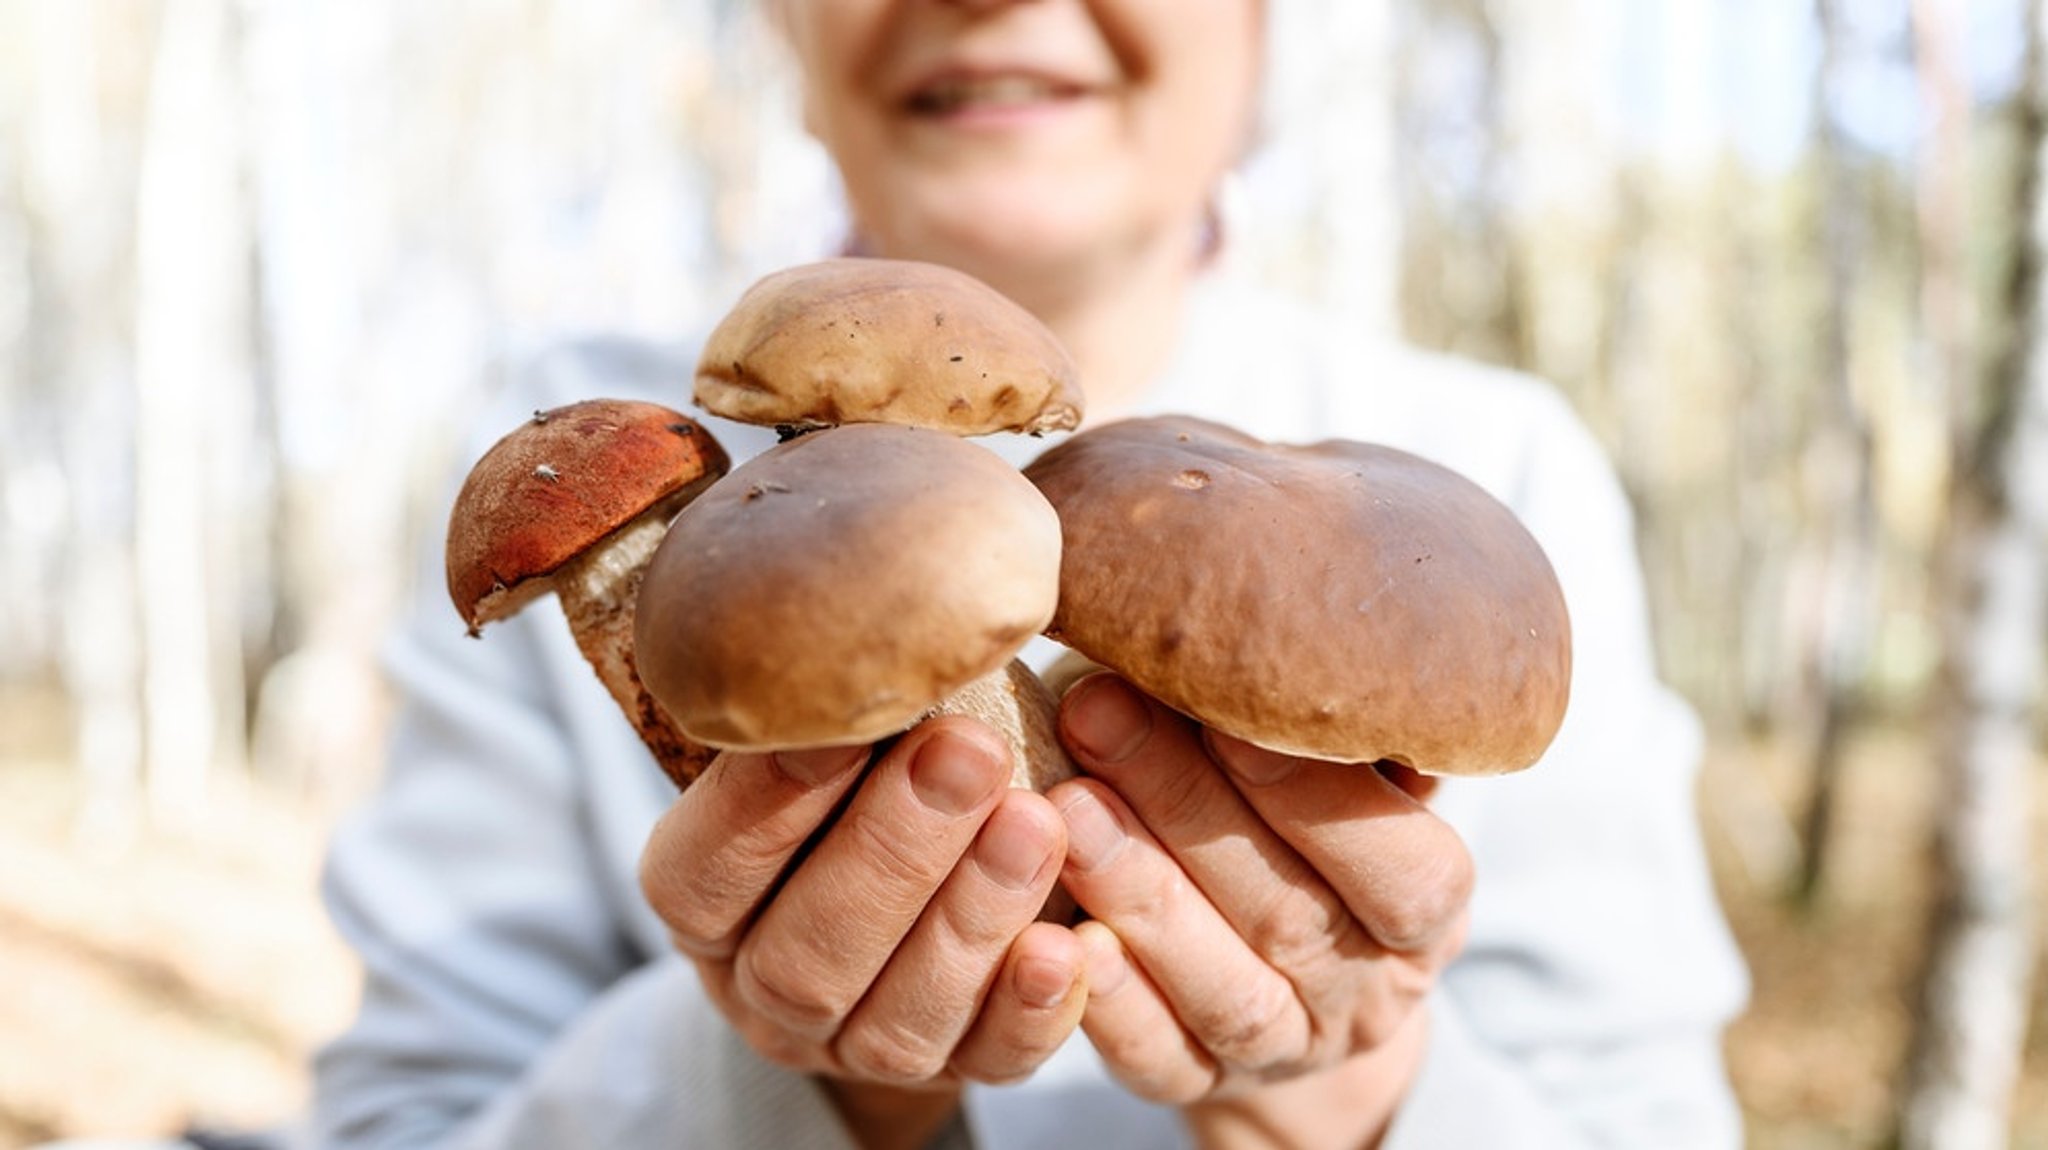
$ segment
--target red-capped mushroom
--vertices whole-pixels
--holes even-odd
[[[681,733],[641,684],[632,644],[635,608],[645,568],[675,514],[729,469],[727,454],[706,429],[678,412],[650,403],[597,398],[538,413],[491,448],[470,471],[451,512],[446,553],[450,597],[474,636],[486,624],[510,616],[536,597],[555,592],[584,655],[670,778],[683,787],[701,771],[715,753]]]

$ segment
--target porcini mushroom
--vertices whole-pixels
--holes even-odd
[[[638,590],[646,566],[674,514],[729,469],[725,451],[703,427],[679,413],[651,403],[596,399],[541,412],[497,442],[469,472],[451,511],[446,552],[447,581],[451,599],[474,636],[489,622],[509,617],[537,596],[556,593],[579,648],[664,770],[681,787],[707,764],[713,752],[681,734],[641,685],[631,641]]]
[[[1014,468],[981,447],[923,428],[854,424],[788,441],[741,465],[680,514],[655,555],[641,593],[635,640],[648,688],[690,737],[721,748],[757,751],[872,742],[897,734],[950,700],[949,712],[975,714],[1009,736],[1023,774],[1043,786],[1068,771],[1052,737],[1052,701],[1013,655],[1052,619],[1059,578],[1059,523],[1044,499]]]
[[[798,266],[768,275],[749,288],[709,336],[699,358],[694,397],[703,410],[738,421],[799,431],[855,423],[883,423],[927,427],[967,436],[1009,431],[1035,434],[1078,426],[1083,403],[1074,365],[1058,341],[1035,316],[972,276],[950,268],[915,261],[845,258]]]
[[[1163,702],[1224,733],[1279,752],[1347,762],[1395,762],[1429,775],[1490,775],[1523,768],[1538,759],[1561,725],[1570,685],[1570,630],[1561,588],[1541,547],[1506,507],[1457,472],[1391,448],[1342,440],[1300,447],[1271,445],[1211,422],[1178,416],[1116,422],[1082,432],[1049,450],[1025,470],[1061,516],[1064,554],[1059,607],[1048,633]]]
[[[955,438],[1007,431],[1033,434],[1077,425],[1082,403],[1073,363],[1039,319],[972,277],[934,264],[843,258],[768,275],[748,290],[708,339],[697,368],[696,399],[709,412],[800,436],[744,464],[677,522],[644,586],[636,642],[656,695],[693,737],[720,747],[757,750],[867,742],[894,735],[930,713],[967,713],[989,722],[1009,740],[1018,782],[1042,788],[1074,769],[1056,741],[1056,700],[1014,655],[1049,621],[1058,586],[1057,518],[1029,483],[992,453]]]

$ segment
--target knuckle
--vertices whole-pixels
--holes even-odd
[[[726,957],[731,953],[739,917],[725,909],[731,901],[715,891],[716,881],[647,855],[642,858],[639,877],[643,896],[650,908],[668,928],[677,946],[689,954],[706,957]]]
[[[1132,1093],[1147,1101],[1168,1106],[1183,1107],[1202,1100],[1213,1090],[1217,1080],[1215,1072],[1207,1067],[1190,1066],[1164,1066],[1126,1077],[1123,1083]]]
[[[1383,1046],[1397,1034],[1413,1009],[1419,995],[1412,997],[1390,982],[1384,982],[1361,1000],[1353,1016],[1350,1038],[1352,1051],[1372,1050]]]
[[[828,981],[804,970],[801,964],[788,962],[763,962],[756,951],[743,951],[736,967],[736,991],[740,999],[763,1016],[797,1032],[807,1034],[830,1034],[843,1022],[851,1005]]]
[[[669,930],[671,937],[679,948],[693,955],[710,955],[718,932],[708,929],[706,924],[696,912],[696,906],[688,900],[675,897],[671,888],[661,885],[643,883],[643,895],[651,910]]]
[[[765,1025],[755,1025],[745,1032],[748,1043],[763,1059],[781,1068],[806,1074],[818,1072],[824,1068],[824,1060],[819,1057],[816,1048],[800,1040],[787,1032]]]
[[[1213,1090],[1221,1074],[1213,1055],[1178,1027],[1147,1026],[1133,1029],[1119,1028],[1111,1032],[1091,1028],[1088,1037],[1116,1080],[1133,1094],[1149,1102],[1170,1105],[1185,1105],[1199,1100]]]
[[[943,1072],[947,1064],[946,1054],[925,1038],[898,1027],[881,1025],[856,1025],[843,1032],[834,1046],[838,1059],[847,1070],[864,1078],[896,1084],[910,1084],[929,1081]]]
[[[1306,1028],[1295,1025],[1300,1016],[1290,987],[1281,979],[1262,980],[1252,992],[1232,1000],[1197,1027],[1206,1047],[1219,1061],[1233,1067],[1259,1071],[1288,1064],[1302,1057]]]
[[[765,1060],[781,1068],[808,1074],[822,1073],[832,1069],[827,1052],[821,1044],[791,1032],[742,1001],[736,990],[736,979],[731,967],[699,966],[706,989],[719,1012],[752,1050]]]
[[[1285,896],[1274,901],[1243,932],[1247,941],[1273,968],[1288,972],[1299,972],[1313,969],[1336,950],[1355,923],[1333,897],[1314,899],[1306,903],[1290,889],[1283,888]]]
[[[1023,1038],[1004,1042],[998,1049],[956,1053],[949,1063],[950,1069],[961,1078],[992,1085],[1006,1085],[1026,1080],[1058,1049],[1058,1039],[1049,1037],[1045,1039]]]
[[[1406,883],[1400,896],[1387,899],[1381,906],[1377,924],[1380,943],[1398,951],[1411,951],[1423,948],[1457,919],[1470,899],[1474,879],[1470,855],[1460,847],[1455,850],[1432,852],[1414,882]]]
[[[1199,827],[1215,825],[1223,820],[1225,813],[1218,810],[1221,791],[1212,778],[1182,779],[1155,783],[1141,789],[1134,786],[1118,792],[1148,826],[1158,831],[1176,827]]]
[[[639,861],[637,877],[645,901],[681,944],[693,953],[730,953],[733,933],[779,875],[799,839],[786,841],[739,834],[724,839],[710,852],[692,848],[693,838],[676,823],[673,811],[657,827]]]
[[[1361,1011],[1355,1019],[1352,1035],[1352,1046],[1354,1050],[1364,1051],[1377,1049],[1385,1045],[1399,1029],[1399,1023],[1404,1014],[1396,1010],[1391,1002],[1387,1001]]]
[[[841,824],[842,830],[849,836],[855,857],[876,871],[886,889],[911,890],[925,894],[943,878],[955,859],[940,860],[928,849],[932,839],[896,832],[882,820],[856,809],[848,814]]]

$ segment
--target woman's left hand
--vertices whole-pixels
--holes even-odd
[[[1203,728],[1106,673],[1077,684],[1062,706],[1062,735],[1087,775],[1049,793],[1068,824],[1069,851],[1062,881],[1094,921],[1080,927],[1088,948],[1090,997],[1082,1025],[1116,1077],[1144,1098],[1187,1107],[1199,1134],[1311,1132],[1363,1145],[1383,1130],[1420,1063],[1427,1023],[1421,1001],[1463,942],[1473,878],[1472,860],[1458,835],[1422,802],[1427,780],[1277,754]],[[1338,1108],[1314,1105],[1320,1095],[1344,1100]]]

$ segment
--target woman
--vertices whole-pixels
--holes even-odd
[[[1108,675],[1083,682],[1063,704],[1062,733],[1086,775],[1043,796],[1009,789],[1001,745],[968,719],[929,721],[887,748],[724,758],[674,804],[552,620],[525,619],[484,645],[462,644],[442,613],[425,609],[392,660],[408,701],[385,794],[336,844],[329,898],[367,967],[363,1017],[320,1061],[321,1131],[333,1145],[617,1146],[1520,1145],[1724,1145],[1738,1136],[1718,1057],[1719,1029],[1740,1003],[1742,977],[1707,886],[1689,804],[1693,725],[1653,678],[1625,507],[1598,452],[1553,394],[1528,381],[1366,343],[1312,315],[1207,280],[1215,189],[1244,149],[1257,109],[1264,8],[1257,0],[781,0],[772,10],[804,78],[806,123],[840,167],[861,251],[952,264],[989,281],[1047,321],[1081,366],[1093,421],[1157,409],[1211,416],[1274,440],[1345,436],[1404,445],[1465,471],[1514,506],[1556,560],[1575,618],[1574,709],[1551,755],[1525,775],[1415,792],[1356,768],[1282,758],[1205,732]],[[664,394],[687,368],[657,349],[594,343],[538,364],[506,414],[589,394]],[[1032,921],[1056,879],[1090,912],[1079,929]],[[760,448],[758,433],[717,426],[737,456]]]

